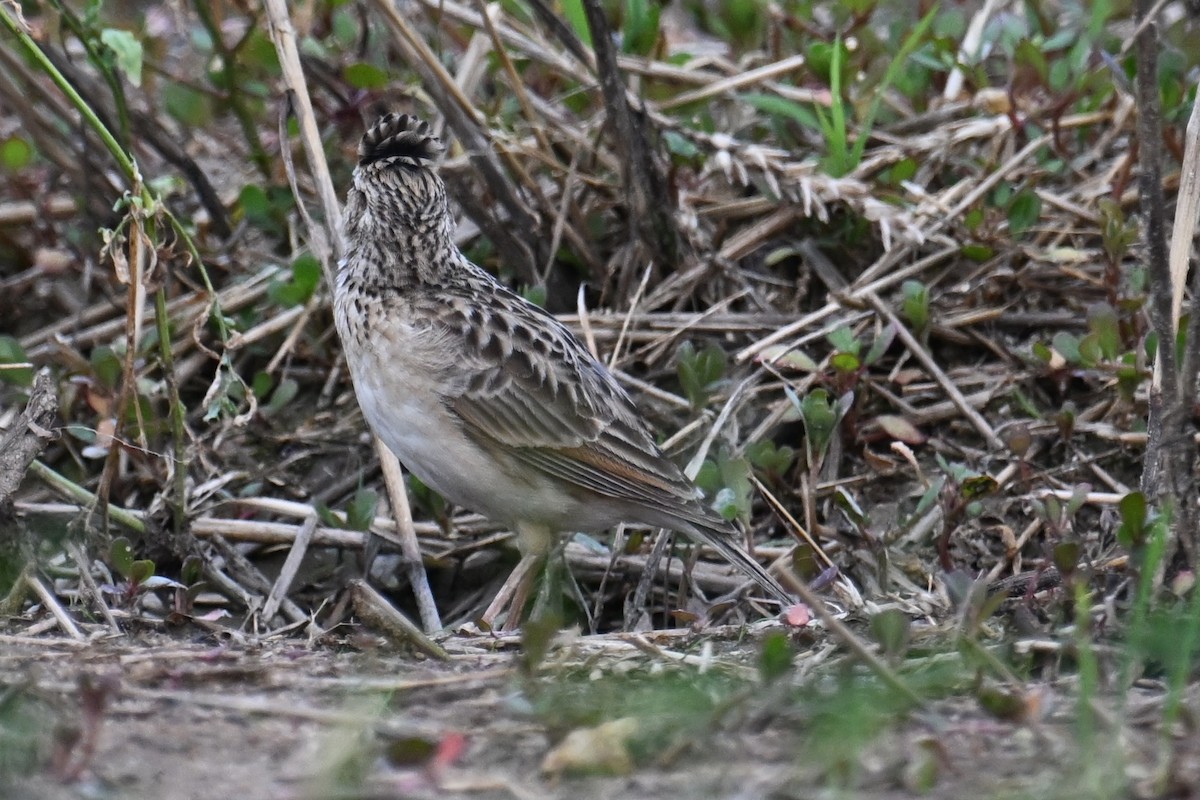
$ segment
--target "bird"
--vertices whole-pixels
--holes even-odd
[[[345,248],[337,267],[334,295],[335,322],[362,413],[371,428],[411,473],[448,500],[507,526],[516,533],[523,558],[514,572],[528,574],[565,532],[600,531],[624,522],[674,530],[712,548],[786,607],[794,600],[777,580],[740,545],[738,530],[702,502],[700,492],[660,447],[628,394],[576,336],[550,313],[520,296],[466,257],[452,240],[453,220],[436,162],[443,148],[427,122],[409,114],[386,113],[367,129],[360,142],[342,220]]]

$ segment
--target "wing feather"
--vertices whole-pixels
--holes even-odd
[[[471,432],[483,436],[521,462],[576,487],[640,505],[693,503],[697,494],[676,465],[661,452],[625,392],[606,369],[596,361],[572,333],[550,315],[530,307],[497,286],[501,302],[490,307],[488,320],[463,320],[473,334],[460,337],[468,351],[456,370],[469,367],[461,392],[448,403]],[[491,334],[478,333],[483,322],[491,328]]]

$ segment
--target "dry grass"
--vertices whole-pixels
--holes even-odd
[[[595,53],[569,24],[546,17],[539,2],[493,5],[424,0],[293,15],[304,73],[289,71],[287,31],[276,25],[276,46],[252,24],[268,11],[201,20],[193,9],[148,11],[144,83],[115,97],[87,57],[68,57],[50,28],[69,25],[57,13],[29,18],[36,40],[135,157],[143,178],[191,237],[185,240],[163,215],[112,208],[131,186],[42,72],[0,45],[1,135],[35,142],[38,157],[0,185],[0,331],[13,358],[50,371],[59,399],[62,437],[48,447],[16,498],[16,529],[41,566],[12,626],[28,637],[57,626],[80,639],[149,622],[320,636],[352,618],[346,586],[366,568],[402,610],[416,610],[420,576],[401,567],[410,526],[443,621],[461,634],[479,614],[516,556],[508,532],[416,488],[411,513],[390,503],[331,325],[327,288],[293,266],[311,253],[328,276],[338,246],[322,159],[340,194],[364,120],[383,108],[429,116],[450,145],[442,170],[461,214],[458,241],[475,258],[558,313],[617,374],[682,463],[692,463],[709,489],[727,489],[759,554],[797,568],[855,628],[889,610],[901,612],[915,640],[993,642],[1025,636],[1073,642],[1067,626],[1090,620],[1099,636],[1136,583],[1113,506],[1139,484],[1147,402],[1145,291],[1132,221],[1138,209],[1133,98],[1097,56],[1080,67],[1064,48],[1044,47],[1047,69],[1072,62],[1064,88],[994,40],[990,56],[949,67],[945,42],[930,35],[896,86],[883,78],[904,37],[891,32],[908,10],[884,5],[862,19],[806,21],[775,8],[776,33],[730,47],[673,3],[662,14],[658,44],[645,53]],[[686,551],[656,562],[643,531],[621,531],[613,542],[579,538],[567,547],[578,624],[608,632],[644,613],[654,629],[735,623],[760,617],[753,603],[707,605],[742,582],[721,565]],[[125,534],[157,573],[187,583],[185,559],[199,555],[204,591],[175,591],[179,616],[130,596],[103,594],[78,577],[85,564],[100,583],[123,584],[107,542]],[[857,123],[878,97],[879,112],[858,160],[842,173],[831,167],[837,143],[814,127],[841,108]],[[835,43],[834,31],[849,31],[844,108],[817,58]],[[13,427],[29,390],[23,381],[0,383],[0,432]],[[313,125],[289,131],[280,86],[310,94]],[[840,416],[823,444],[801,410],[841,398]],[[238,62],[247,80],[235,90],[206,76],[218,56]],[[1117,47],[1132,29],[1113,18],[1092,46]],[[197,31],[218,32],[221,45],[197,51]],[[383,72],[384,81],[349,78],[361,63]],[[122,232],[101,255],[98,225]],[[1194,23],[1176,19],[1168,32],[1195,36]],[[642,580],[646,608],[624,607]],[[1166,113],[1171,132],[1183,118],[1182,101]]]

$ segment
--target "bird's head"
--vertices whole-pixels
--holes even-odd
[[[428,123],[406,114],[389,113],[378,120],[364,134],[358,149],[359,162],[353,174],[353,184],[348,194],[345,222],[347,236],[365,235],[379,238],[440,236],[449,232],[450,221],[444,184],[432,165],[442,150],[439,140],[431,134]]]

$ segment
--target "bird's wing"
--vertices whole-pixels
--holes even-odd
[[[639,504],[675,506],[695,502],[695,489],[657,446],[627,395],[610,374],[563,325],[546,313],[497,286],[497,302],[474,307],[464,320],[459,341],[464,342],[463,364],[456,365],[459,375],[464,367],[468,376],[449,403],[469,431],[498,445],[520,461],[572,485]]]
[[[497,302],[452,309],[442,317],[455,323],[443,329],[449,340],[464,343],[463,361],[454,372],[469,375],[449,404],[471,434],[500,448],[528,466],[580,488],[630,502],[630,519],[680,530],[709,545],[785,604],[792,602],[785,589],[737,543],[736,531],[697,501],[696,488],[659,449],[625,392],[574,336],[553,317],[497,286]]]

